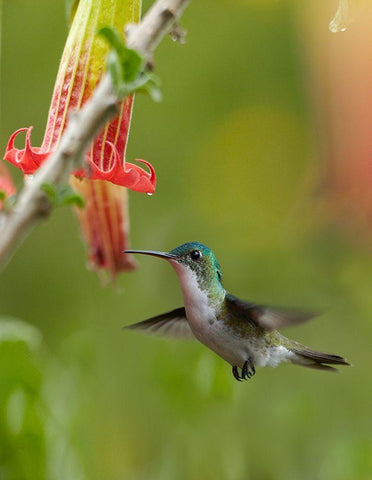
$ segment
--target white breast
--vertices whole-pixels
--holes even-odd
[[[250,357],[254,358],[254,363],[258,366],[270,366],[274,367],[284,361],[289,361],[291,352],[282,346],[266,348],[265,342],[261,345],[259,341],[234,335],[226,326],[222,321],[217,320],[215,310],[211,305],[211,301],[206,292],[200,289],[196,275],[193,271],[175,262],[171,262],[178,275],[182,289],[187,319],[195,337],[201,342],[219,355],[232,365],[242,367],[245,361]]]
[[[184,301],[187,317],[191,327],[195,333],[200,330],[200,331],[204,330],[205,324],[210,324],[216,321],[215,311],[210,305],[210,301],[206,292],[200,289],[198,283],[196,275],[192,270],[181,267],[178,272],[183,293]]]
[[[206,292],[200,289],[196,274],[190,269],[175,262],[171,262],[179,278],[182,290],[187,319],[194,334],[200,341],[203,341],[201,337],[205,337],[211,324],[215,323],[216,319],[215,310],[211,307],[209,298]]]

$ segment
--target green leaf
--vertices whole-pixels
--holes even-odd
[[[70,185],[67,185],[60,189],[58,193],[57,202],[58,206],[69,205],[74,205],[78,207],[79,208],[84,208],[85,206],[85,201],[83,197],[76,193]]]
[[[64,185],[60,187],[48,183],[44,183],[41,188],[47,195],[49,200],[53,207],[58,207],[68,205],[74,205],[80,208],[84,208],[85,204],[84,198],[77,194],[70,185]]]
[[[132,49],[130,49],[124,44],[123,40],[117,31],[110,27],[104,27],[99,30],[99,34],[104,37],[111,47],[112,51],[108,58],[110,70],[115,63],[115,71],[121,73],[121,80],[127,82],[134,81],[141,69],[144,63],[144,59],[139,53]]]
[[[121,99],[136,92],[148,94],[153,100],[157,102],[161,101],[162,97],[160,89],[160,80],[154,75],[145,71],[145,60],[139,53],[134,50],[127,47],[118,32],[114,29],[110,27],[102,27],[98,33],[103,36],[110,45],[112,49],[108,55],[107,64],[108,71],[110,74],[117,94]]]
[[[4,210],[8,210],[16,204],[18,196],[15,194],[7,197],[3,206],[4,208]]]
[[[15,194],[8,196],[6,192],[2,190],[0,190],[0,203],[2,207],[2,211],[5,212],[10,211],[11,207],[15,205],[17,199],[17,195]]]
[[[159,77],[153,74],[150,74],[146,73],[146,81],[143,86],[137,89],[138,94],[139,93],[146,93],[151,97],[153,101],[158,102],[162,101],[161,83]]]
[[[57,189],[55,185],[48,183],[43,183],[41,186],[41,190],[45,192],[51,204],[54,205],[56,201],[57,197]]]

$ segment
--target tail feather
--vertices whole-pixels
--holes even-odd
[[[305,367],[319,370],[326,371],[333,373],[340,373],[340,369],[339,371],[338,369],[328,365],[320,363],[311,363],[307,364],[298,362],[294,362],[297,364]]]
[[[338,370],[328,365],[343,365],[347,366],[350,365],[344,358],[338,355],[331,354],[315,351],[301,345],[297,345],[289,349],[296,354],[292,361],[297,364],[310,368],[329,371],[338,372]]]

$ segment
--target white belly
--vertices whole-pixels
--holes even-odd
[[[230,364],[242,368],[245,362],[251,357],[255,366],[263,367],[268,366],[275,367],[282,362],[288,362],[293,354],[289,350],[282,346],[274,347],[268,347],[264,342],[238,336],[231,332],[231,328],[227,328],[223,322],[216,319],[210,319],[206,320],[192,315],[189,316],[186,309],[187,316],[190,326],[196,338],[202,343],[216,353]]]
[[[255,366],[270,366],[274,367],[284,361],[289,361],[293,353],[284,347],[268,347],[263,339],[253,339],[240,336],[227,327],[223,321],[217,320],[215,311],[207,294],[199,288],[196,277],[191,271],[178,271],[182,288],[187,319],[193,333],[198,340],[217,354],[233,366],[243,367],[244,363],[251,357]]]

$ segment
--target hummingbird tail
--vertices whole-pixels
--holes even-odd
[[[296,346],[289,349],[295,354],[292,358],[291,361],[296,364],[306,367],[321,370],[331,371],[335,373],[339,371],[331,365],[350,365],[343,357],[336,355],[315,351],[301,345],[296,344]]]

